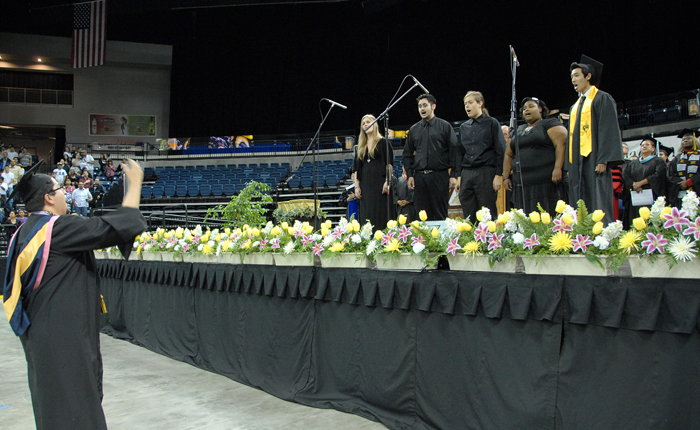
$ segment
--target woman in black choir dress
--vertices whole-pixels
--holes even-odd
[[[546,118],[549,113],[549,109],[543,101],[533,97],[528,97],[521,102],[521,113],[527,124],[519,126],[517,130],[518,145],[520,150],[520,157],[523,187],[519,187],[520,178],[514,168],[511,176],[512,163],[516,156],[516,141],[514,137],[506,149],[503,168],[504,176],[503,186],[508,190],[514,190],[513,197],[513,207],[522,209],[527,213],[538,210],[538,203],[548,212],[553,213],[558,200],[567,200],[566,191],[562,182],[562,169],[564,162],[565,147],[567,136],[567,129],[555,118]],[[525,194],[525,200],[523,208],[523,190]]]
[[[394,155],[391,146],[380,134],[376,122],[368,132],[363,131],[376,119],[371,115],[365,115],[361,121],[361,129],[359,134],[357,155],[355,159],[355,194],[359,201],[359,221],[362,225],[369,220],[376,230],[385,228],[388,220],[395,218],[393,201],[389,201],[389,207],[387,207],[388,198],[386,178],[387,166],[393,170]]]
[[[645,137],[641,144],[639,158],[630,162],[624,170],[625,187],[629,190],[633,199],[635,193],[644,190],[651,189],[654,201],[657,198],[666,194],[667,180],[667,168],[666,164],[662,158],[655,155],[657,141],[652,137]],[[626,216],[625,225],[632,225],[632,220],[639,216],[639,209],[647,205],[639,205],[635,206],[630,202],[630,210],[626,211]]]

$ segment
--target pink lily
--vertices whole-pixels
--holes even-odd
[[[408,237],[412,235],[411,229],[406,226],[407,225],[402,225],[399,231],[398,239],[402,240],[405,243],[407,241]]]
[[[594,241],[591,241],[589,236],[584,236],[580,234],[577,235],[577,236],[572,242],[574,246],[572,251],[576,252],[580,251],[585,253],[587,249],[587,246],[592,245]]]
[[[526,249],[532,250],[534,246],[540,245],[540,243],[535,233],[533,233],[531,237],[524,240],[523,249],[528,248]]]
[[[664,228],[668,229],[672,227],[676,229],[679,232],[681,232],[684,225],[686,226],[690,225],[690,221],[687,219],[688,213],[684,210],[679,210],[675,206],[672,210],[671,214],[663,215],[663,218],[667,220],[664,224]]]
[[[461,249],[461,246],[456,242],[458,242],[458,238],[454,238],[454,239],[450,241],[447,247],[447,252],[450,253],[454,256],[457,250]]]
[[[662,234],[656,235],[652,233],[647,233],[647,240],[643,241],[640,245],[647,247],[647,254],[650,254],[657,250],[662,254],[665,250],[665,246],[668,245],[668,240],[664,238]]]
[[[573,231],[573,227],[570,225],[566,224],[563,220],[559,219],[556,219],[552,222],[554,223],[553,232]]]
[[[383,236],[383,237],[380,244],[385,245],[391,241],[395,239],[394,238],[396,232],[390,232]]]
[[[477,240],[483,242],[481,243],[486,243],[488,239],[492,236],[492,234],[488,232],[488,224],[484,223],[479,223],[479,225],[475,230],[474,235]]]
[[[694,222],[690,222],[690,227],[687,228],[683,233],[683,235],[693,235],[695,240],[700,240],[700,217],[697,217]]]
[[[280,248],[280,239],[276,238],[275,238],[270,241],[271,247],[272,249],[276,249]]]
[[[501,241],[504,236],[504,234],[496,235],[498,234],[493,234],[490,236],[488,250],[489,251],[500,248],[501,246]]]
[[[316,243],[313,247],[313,254],[317,256],[320,256],[320,254],[324,249],[322,244],[320,243]]]
[[[412,246],[416,244],[417,243],[425,244],[425,242],[421,235],[417,237],[414,237],[412,240]]]
[[[302,247],[305,248],[311,243],[314,241],[308,236],[304,235],[302,235],[301,240]]]

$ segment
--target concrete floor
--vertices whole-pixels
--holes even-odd
[[[104,370],[104,394],[103,407],[109,428],[113,430],[161,429],[174,430],[196,429],[219,430],[270,430],[274,429],[297,430],[370,430],[387,429],[382,425],[357,416],[332,410],[317,409],[281,400],[264,392],[238,383],[226,378],[168,358],[127,342],[101,335]],[[35,428],[26,370],[26,363],[21,343],[5,321],[0,326],[0,356],[2,360],[0,367],[0,427],[4,430],[25,430]]]

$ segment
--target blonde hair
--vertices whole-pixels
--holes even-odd
[[[466,101],[466,98],[470,96],[474,97],[474,98],[477,103],[481,102],[482,103],[481,108],[485,115],[489,116],[488,110],[486,109],[485,105],[485,101],[484,97],[482,93],[478,91],[468,91],[466,95],[464,96],[463,101]]]
[[[370,118],[373,122],[376,118],[372,115],[368,114],[362,117],[360,128],[360,132],[358,142],[358,150],[357,155],[358,159],[363,160],[368,152],[369,152],[370,157],[374,158],[374,154],[376,147],[377,143],[381,140],[383,136],[379,133],[377,124],[375,123],[372,130],[370,131],[370,135],[372,138],[372,146],[369,146],[369,141],[367,133],[364,130],[362,123],[366,118]]]

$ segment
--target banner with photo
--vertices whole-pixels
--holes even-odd
[[[140,115],[112,114],[89,114],[89,123],[90,135],[101,136],[148,136],[155,137],[156,133],[156,116]]]

